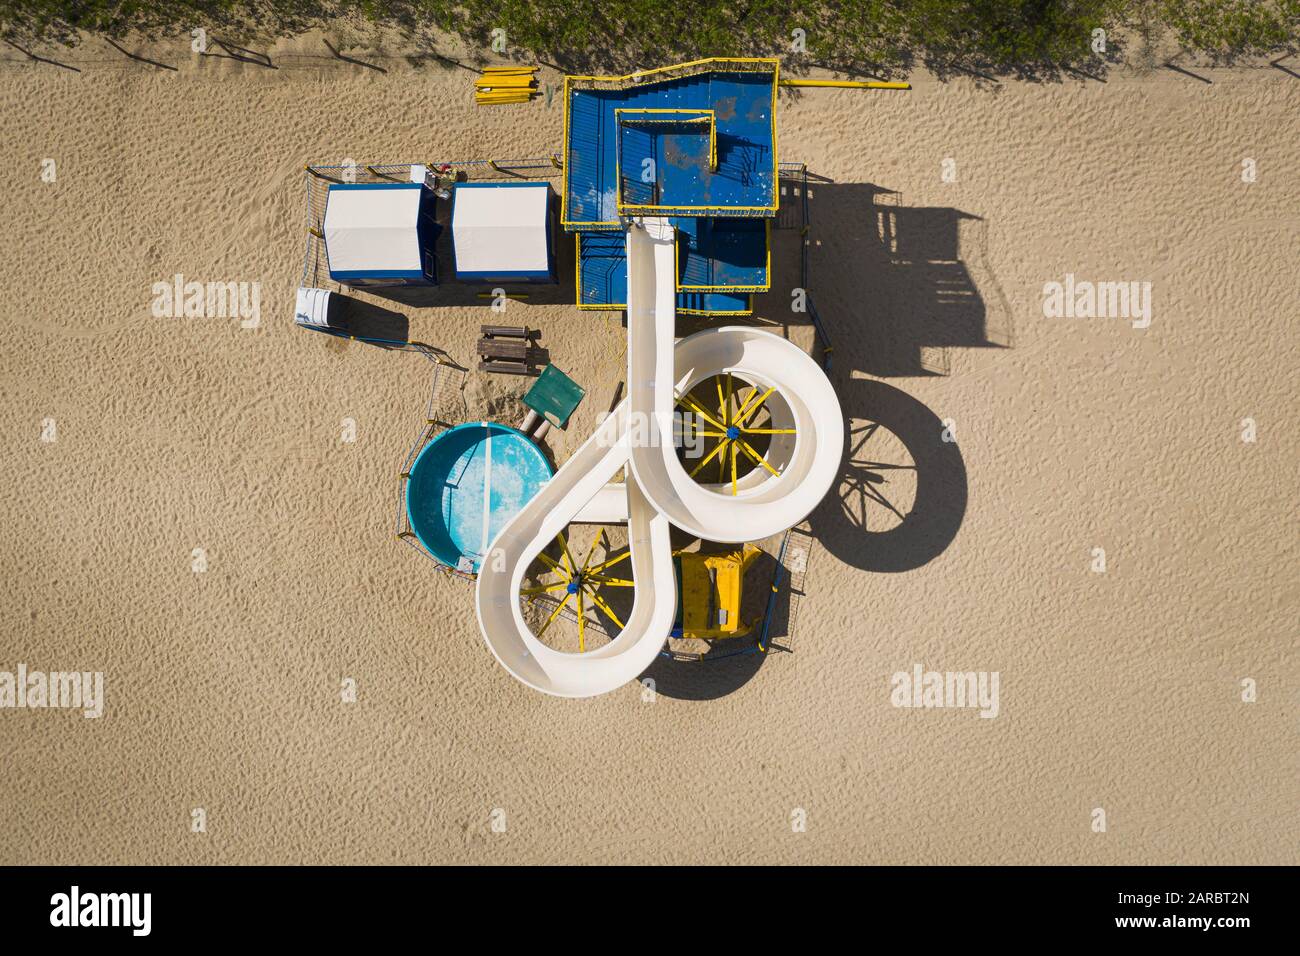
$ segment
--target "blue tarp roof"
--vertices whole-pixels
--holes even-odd
[[[769,219],[741,219],[680,217],[672,219],[677,231],[677,282],[679,289],[700,291],[714,289],[745,289],[751,291],[764,291],[770,286],[769,265]]]
[[[749,209],[757,215],[774,214],[777,203],[777,177],[774,132],[775,73],[760,72],[731,73],[714,71],[620,90],[571,88],[566,106],[567,153],[565,157],[565,224],[578,229],[596,224],[617,226],[619,128],[616,109],[710,110],[715,123],[717,170],[709,170],[709,137],[683,132],[654,134],[650,127],[635,130],[635,137],[624,144],[631,152],[624,160],[624,172],[639,183],[642,153],[654,156],[660,206],[699,208],[704,214],[710,209]]]
[[[583,307],[621,309],[626,307],[627,277],[625,236],[621,233],[591,232],[578,235],[578,305]],[[751,297],[747,294],[730,292],[679,292],[677,296],[677,311],[687,314],[749,314],[752,309]]]

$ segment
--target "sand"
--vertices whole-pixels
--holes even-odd
[[[845,481],[809,523],[815,540],[785,652],[728,664],[658,667],[653,698],[636,683],[599,699],[566,702],[529,691],[495,663],[478,634],[470,592],[392,536],[399,465],[421,427],[431,367],[418,357],[331,341],[293,328],[291,312],[302,264],[304,163],[544,155],[560,146],[560,104],[475,109],[468,72],[391,56],[382,72],[329,60],[316,35],[272,47],[277,70],[193,55],[181,44],[148,48],[178,72],[131,62],[96,40],[65,56],[80,74],[6,55],[0,65],[0,161],[8,172],[0,243],[3,289],[0,667],[104,672],[106,713],[0,709],[0,863],[439,863],[446,862],[1297,863],[1296,418],[1300,82],[1277,69],[1206,70],[1207,84],[1167,70],[1047,84],[918,78],[910,95],[814,91],[781,102],[781,160],[804,160],[814,175],[811,285],[834,342],[834,376],[861,461],[917,464],[917,473],[846,466]],[[588,388],[587,400],[549,448],[561,462],[607,407],[622,376],[624,337],[617,315],[513,305],[506,321],[541,328],[552,359]],[[152,285],[185,278],[260,283],[261,323],[152,316]],[[998,672],[1000,714],[892,706],[891,674],[924,670]],[[1152,321],[1044,317],[1043,288],[1075,280],[1151,282]],[[482,309],[412,310],[412,334],[470,360]],[[517,420],[523,380],[469,375],[460,416]],[[783,273],[758,316],[810,346],[805,317],[789,312],[791,234],[779,231]],[[41,181],[44,158],[56,160],[57,182]],[[355,680],[358,700],[340,700],[343,679]],[[861,494],[882,491],[901,517]]]

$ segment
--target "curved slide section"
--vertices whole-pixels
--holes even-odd
[[[747,542],[779,533],[801,522],[826,494],[836,477],[843,451],[844,425],[838,400],[823,370],[800,348],[777,335],[750,327],[714,327],[674,342],[675,271],[673,230],[666,219],[637,220],[628,230],[628,403],[633,435],[652,435],[654,440],[630,442],[631,470],[646,496],[678,527],[698,537],[717,542]],[[739,481],[735,496],[727,486],[696,483],[681,465],[671,438],[677,398],[707,378],[728,373],[771,393],[768,403],[776,430],[794,429],[794,435],[774,434],[760,466]]]
[[[543,487],[499,532],[484,555],[476,589],[476,611],[484,638],[495,657],[512,675],[532,688],[557,696],[584,697],[609,692],[641,675],[663,647],[676,613],[676,589],[669,532],[672,524],[711,542],[745,542],[778,533],[800,522],[824,496],[836,476],[843,446],[843,421],[836,396],[822,369],[797,346],[772,334],[748,327],[711,328],[675,342],[676,275],[673,229],[666,219],[645,219],[628,226],[628,397]],[[520,600],[524,574],[540,552],[571,522],[616,520],[624,517],[628,523],[634,603],[623,630],[607,645],[578,655],[554,650],[538,640],[523,617]],[[676,398],[707,378],[729,372],[767,392],[773,430],[793,434],[772,434],[763,462],[732,486],[698,484],[679,463],[672,437]],[[610,483],[626,467],[624,485]]]
[[[586,697],[608,692],[637,677],[653,661],[671,628],[675,612],[675,587],[644,587],[634,589],[634,603],[623,630],[610,644],[579,655],[554,650],[539,641],[523,617],[519,597],[525,572],[538,555],[564,529],[625,465],[628,453],[626,400],[559,470],[537,495],[499,532],[485,556],[476,589],[477,614],[484,638],[499,662],[520,681],[540,691],[563,697]],[[668,522],[632,483],[627,484],[630,560],[634,579],[644,582],[674,581]]]

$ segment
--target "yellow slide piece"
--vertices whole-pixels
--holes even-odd
[[[481,103],[514,102],[529,102],[535,94],[531,91],[521,90],[519,91],[496,91],[476,93],[476,101]]]

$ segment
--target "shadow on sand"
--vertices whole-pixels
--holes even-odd
[[[717,648],[718,660],[707,658],[699,661],[679,660],[661,656],[640,676],[639,680],[653,679],[656,693],[673,699],[686,700],[710,700],[726,696],[736,691],[756,675],[768,655],[759,652],[745,653],[732,653],[724,649],[726,642],[719,642]]]
[[[968,493],[966,468],[956,441],[947,441],[944,423],[926,406],[904,392],[885,383],[862,377],[836,383],[848,428],[846,451],[838,483],[808,519],[819,544],[846,564],[871,572],[901,572],[916,569],[940,555],[955,538],[965,515]]]
[[[347,294],[333,297],[339,304],[339,317],[350,334],[362,339],[371,340],[373,344],[394,343],[406,343],[409,339],[409,321],[407,315]]]
[[[870,183],[828,183],[810,176],[808,186],[809,236],[807,284],[833,343],[835,367],[857,369],[880,377],[946,375],[950,370],[949,351],[954,348],[1012,347],[1014,338],[1010,308],[986,259],[987,225],[982,218],[948,207],[915,207],[902,204],[900,195]],[[780,228],[773,231],[773,291],[755,299],[758,313],[780,322],[788,315],[791,324],[806,324],[806,315],[791,313],[792,290],[802,286],[798,228]]]

